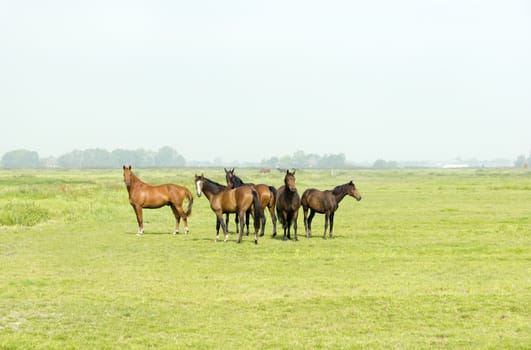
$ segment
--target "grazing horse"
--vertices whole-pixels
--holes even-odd
[[[326,231],[330,222],[329,236],[331,239],[333,230],[334,214],[337,209],[340,202],[347,194],[353,197],[359,202],[362,198],[355,185],[351,180],[349,183],[337,186],[334,189],[322,191],[312,188],[305,190],[302,196],[301,201],[303,209],[305,229],[307,238],[311,237],[311,223],[315,213],[325,214],[325,219],[323,239],[326,239]],[[310,214],[308,218],[308,210],[310,210]]]
[[[226,174],[227,188],[235,188],[247,185],[253,186],[253,188],[257,191],[260,202],[262,213],[265,209],[267,207],[270,213],[272,221],[273,227],[273,235],[277,234],[276,233],[276,225],[277,219],[275,213],[275,200],[276,190],[273,186],[269,186],[264,184],[260,184],[244,183],[239,177],[234,174],[234,168],[230,170],[224,169]],[[262,218],[262,227],[261,231],[260,236],[264,236],[265,223],[266,221],[265,214]],[[247,213],[247,236],[249,232],[249,213]]]
[[[185,187],[173,184],[166,184],[155,186],[150,185],[143,182],[131,171],[131,166],[127,167],[123,165],[123,175],[125,184],[128,191],[130,204],[134,209],[139,227],[137,235],[142,235],[144,231],[143,222],[143,217],[142,208],[153,209],[168,205],[172,210],[176,220],[176,227],[173,234],[179,233],[179,228],[180,220],[182,217],[185,225],[185,234],[189,231],[187,219],[192,213],[193,196],[189,190]],[[188,208],[186,213],[183,208],[183,202],[185,198],[188,200]]]
[[[260,219],[262,215],[257,192],[251,186],[245,186],[233,189],[228,189],[224,186],[208,179],[203,176],[195,175],[196,192],[199,198],[203,192],[209,201],[211,208],[216,215],[216,241],[219,241],[219,227],[222,226],[225,238],[224,241],[227,242],[228,238],[228,230],[223,218],[223,213],[238,213],[240,224],[240,234],[237,242],[241,243],[245,221],[245,214],[248,210],[253,209],[253,214],[255,234],[255,244],[258,244],[258,232],[260,228]]]
[[[292,173],[288,170],[286,170],[286,174],[284,180],[284,185],[277,190],[276,201],[276,206],[277,216],[280,222],[282,223],[284,232],[283,240],[290,239],[290,227],[293,222],[294,234],[294,240],[298,241],[297,230],[297,223],[298,213],[301,203],[295,184],[295,169]],[[275,237],[276,233],[272,235]]]

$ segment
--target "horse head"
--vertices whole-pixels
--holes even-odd
[[[293,172],[291,172],[288,170],[286,170],[286,174],[284,179],[284,183],[286,187],[287,188],[292,192],[296,192],[295,181],[296,180],[294,175],[296,170],[293,170]]]
[[[350,181],[348,184],[348,192],[347,190],[348,195],[352,196],[353,197],[358,201],[359,201],[362,199],[361,195],[356,188],[355,183],[354,185],[353,181]]]
[[[226,175],[227,188],[231,189],[235,187],[235,185],[233,181],[235,175],[234,174],[234,168],[228,170],[225,168],[224,168]]]
[[[127,187],[129,188],[131,185],[131,183],[133,175],[131,168],[131,166],[130,164],[127,168],[124,164],[123,167],[123,173],[124,181]]]
[[[199,177],[196,173],[195,177],[196,191],[198,197],[200,197],[202,193],[203,189],[204,181],[204,177],[202,173]]]

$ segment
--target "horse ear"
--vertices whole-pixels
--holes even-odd
[[[351,180],[349,184],[353,185],[353,181]]]
[[[225,168],[224,169],[224,170],[227,174],[229,171]]]
[[[123,170],[127,169],[126,168],[125,164],[124,166],[123,164]]]
[[[294,169],[292,173],[292,175],[295,175],[296,169]]]
[[[231,172],[234,173],[235,169],[236,168],[232,168]]]
[[[132,167],[131,166],[130,164],[128,168],[129,168],[129,169],[130,171]]]

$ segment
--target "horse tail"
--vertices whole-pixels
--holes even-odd
[[[257,191],[253,189],[252,192],[253,197],[254,215],[253,214],[254,226],[255,230],[258,231],[260,227],[262,215],[262,212],[259,198],[258,197]]]
[[[270,195],[270,200],[268,204],[268,207],[274,209],[275,207],[277,192],[276,188],[273,186],[267,186],[269,187]]]
[[[186,214],[187,217],[191,215],[192,213],[193,197],[192,193],[188,190],[186,193],[186,194],[188,201],[188,208],[185,214]]]

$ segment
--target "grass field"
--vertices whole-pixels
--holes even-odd
[[[189,234],[171,235],[174,222],[170,209],[144,210],[145,234],[138,238],[135,217],[128,200],[121,169],[103,170],[44,170],[0,171],[0,349],[173,349],[184,348],[229,349],[339,349],[356,348],[381,349],[455,348],[474,349],[530,349],[531,341],[531,174],[528,170],[469,169],[451,170],[297,170],[298,193],[311,186],[326,190],[353,179],[363,197],[360,203],[347,196],[336,213],[334,239],[322,240],[323,216],[314,218],[312,239],[305,239],[301,209],[299,217],[299,242],[272,239],[269,215],[265,235],[256,246],[251,235],[238,244],[233,232],[228,243],[215,242],[214,216],[205,197],[196,197],[192,177],[197,172],[224,184],[224,171],[220,168],[197,169],[136,169],[137,176],[150,183],[174,182],[186,186],[195,194]],[[282,173],[261,174],[255,169],[235,169],[244,181],[281,186]]]

